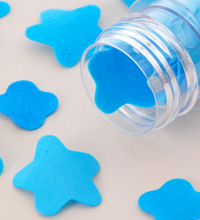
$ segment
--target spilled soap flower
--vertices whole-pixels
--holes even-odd
[[[26,31],[26,35],[29,39],[52,46],[54,52],[57,59],[60,64],[66,67],[71,67],[77,64],[86,48],[95,42],[96,39],[102,30],[98,27],[98,22],[100,15],[100,9],[96,6],[91,5],[69,11],[54,9],[45,11],[41,13],[41,23],[30,27]]]
[[[2,159],[0,157],[0,173],[1,175],[4,169],[4,164]]]
[[[34,192],[36,209],[42,214],[47,215],[52,215],[56,213],[66,204],[71,200],[91,206],[98,206],[101,202],[101,196],[92,179],[95,174],[99,171],[100,167],[95,158],[88,154],[80,152],[71,151],[66,148],[57,137],[49,135],[41,138],[38,143],[34,160],[28,165],[16,174],[13,180],[14,186],[29,190]]]
[[[0,0],[0,18],[8,14],[10,10],[10,7],[8,3],[4,2],[1,2]]]
[[[58,106],[58,99],[54,94],[47,92],[40,91],[35,85],[35,84],[29,81],[18,81],[11,84],[8,88],[5,94],[0,95],[0,112],[7,115],[11,117],[16,124],[21,127],[28,130],[33,130],[38,128],[44,124],[45,118],[55,111]]]
[[[174,179],[165,183],[160,189],[153,191],[148,192],[142,195],[139,199],[139,205],[142,210],[153,214],[156,220],[189,220],[200,219],[200,193],[194,190],[192,186],[188,181],[181,179]]]

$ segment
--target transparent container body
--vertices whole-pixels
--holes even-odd
[[[81,68],[83,83],[88,94],[92,102],[96,105],[94,100],[96,88],[96,85],[88,69],[88,64],[93,55],[101,51],[105,51],[110,48],[114,48],[120,51],[130,58],[140,69],[142,73],[147,78],[147,83],[153,94],[155,99],[155,105],[149,108],[143,108],[131,105],[127,103],[111,114],[105,114],[97,108],[104,118],[116,127],[124,132],[134,135],[142,135],[152,130],[161,129],[171,122],[178,116],[185,114],[194,108],[198,109],[200,105],[199,99],[200,95],[200,90],[199,86],[200,80],[200,0],[139,0],[134,3],[130,9],[128,14],[122,18],[119,22],[103,32],[98,38],[95,43],[84,52],[81,63]]]

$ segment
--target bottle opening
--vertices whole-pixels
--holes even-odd
[[[164,90],[160,91],[163,86],[156,72],[152,67],[148,60],[138,51],[132,48],[132,52],[125,43],[121,48],[116,47],[106,44],[96,44],[89,48],[88,49],[83,56],[82,63],[82,76],[85,88],[91,100],[100,113],[112,124],[124,132],[131,134],[144,134],[153,128],[155,123],[157,105],[166,105],[166,96]],[[159,90],[157,97],[151,86],[151,83],[155,83],[157,77],[157,90]],[[125,51],[129,51],[129,53],[125,53]],[[147,75],[151,76],[150,79]]]
[[[134,135],[141,135],[147,133],[148,131],[162,128],[174,120],[178,115],[182,115],[193,109],[198,97],[198,80],[195,66],[186,45],[193,45],[182,43],[172,31],[161,22],[163,21],[168,22],[165,18],[169,13],[173,14],[174,24],[181,25],[184,21],[183,16],[164,8],[159,8],[156,4],[161,4],[164,0],[158,0],[151,2],[143,0],[146,4],[145,13],[130,13],[123,18],[116,24],[112,26],[101,34],[94,45],[90,46],[83,55],[81,63],[82,77],[85,88],[91,100],[100,113],[112,124],[119,129],[126,133]],[[193,34],[191,23],[186,22],[186,26],[183,30]],[[156,20],[153,15],[159,13],[163,15],[161,21]],[[184,14],[181,10],[177,12]],[[196,37],[195,33],[192,37]],[[173,4],[171,0],[169,2]]]

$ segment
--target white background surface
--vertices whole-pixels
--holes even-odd
[[[174,178],[184,178],[191,182],[196,190],[200,192],[200,111],[193,111],[186,115],[181,117],[164,129],[139,137],[129,136],[115,129],[102,118],[89,101],[82,84],[79,64],[72,68],[67,69],[58,64],[50,47],[27,39],[24,34],[27,27],[40,22],[39,17],[40,12],[53,8],[69,10],[89,4],[94,4],[100,7],[102,13],[99,25],[104,30],[119,19],[127,12],[128,7],[120,0],[8,0],[11,7],[11,13],[0,20],[0,71],[1,75],[0,86],[0,94],[4,93],[11,83],[18,80],[29,80],[35,83],[41,90],[54,93],[58,98],[60,103],[56,112],[47,118],[44,125],[35,131],[28,131],[18,128],[11,119],[4,115],[0,114],[0,156],[3,160],[5,165],[4,171],[0,178],[0,220],[41,220],[45,219],[66,220],[134,220],[154,220],[152,216],[142,212],[137,205],[138,197],[145,192],[158,188],[167,181]],[[50,134],[57,136],[68,149],[86,152],[94,156],[100,162],[101,170],[93,180],[101,193],[103,200],[100,206],[90,207],[80,204],[76,204],[68,208],[64,207],[58,214],[50,217],[43,216],[35,210],[33,193],[15,188],[12,184],[12,179],[16,173],[33,160],[37,141],[43,136]]]

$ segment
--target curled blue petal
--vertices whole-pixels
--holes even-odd
[[[90,73],[95,82],[96,86],[95,99],[96,106],[103,112],[107,114],[111,114],[117,110],[122,106],[126,104],[130,104],[138,107],[147,108],[151,107],[155,105],[155,99],[153,94],[147,83],[147,79],[139,68],[130,58],[120,51],[114,48],[109,49],[104,51],[97,52],[90,60],[88,66]]]

